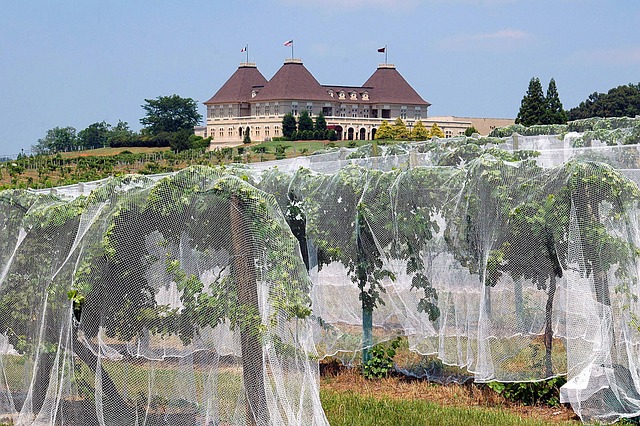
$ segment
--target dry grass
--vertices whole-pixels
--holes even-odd
[[[411,380],[400,377],[393,377],[377,380],[367,380],[355,369],[343,369],[334,375],[323,375],[320,388],[340,393],[355,392],[364,397],[383,399],[412,400],[419,400],[432,402],[444,407],[456,407],[460,408],[479,407],[499,411],[508,411],[521,417],[561,424],[581,424],[575,414],[570,408],[563,406],[556,407],[540,406],[524,406],[509,402],[485,386],[472,384],[450,384],[445,386],[428,382],[424,380]]]

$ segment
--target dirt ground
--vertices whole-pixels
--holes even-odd
[[[466,407],[473,406],[512,411],[520,416],[565,424],[582,424],[569,406],[550,407],[546,406],[524,406],[510,402],[485,386],[469,383],[460,385],[456,384],[441,385],[422,380],[408,379],[404,377],[393,377],[376,380],[367,380],[355,369],[348,369],[328,370],[321,371],[321,388],[337,391],[354,391],[364,396],[380,398],[391,398],[409,400],[424,400],[438,403],[443,406],[451,406]]]

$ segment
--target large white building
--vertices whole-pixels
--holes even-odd
[[[321,113],[325,116],[328,128],[335,129],[340,140],[372,140],[383,119],[393,123],[399,116],[410,129],[419,119],[428,128],[436,121],[448,137],[460,135],[472,124],[472,119],[450,117],[431,120],[426,113],[430,103],[424,100],[398,72],[393,64],[381,64],[362,86],[337,86],[320,84],[299,59],[288,59],[270,80],[266,79],[253,63],[241,63],[238,69],[210,99],[203,103],[207,106],[206,125],[196,130],[199,135],[213,137],[212,145],[241,143],[248,126],[252,141],[265,141],[282,136],[282,118],[288,112],[296,116],[306,109],[313,118]]]

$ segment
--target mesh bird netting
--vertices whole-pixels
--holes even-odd
[[[585,421],[607,422],[640,415],[640,309],[639,305],[640,207],[640,119],[581,120],[564,126],[497,129],[491,137],[433,140],[419,143],[342,149],[290,160],[216,168],[194,167],[170,175],[122,177],[47,191],[12,190],[0,193],[0,369],[0,418],[11,418],[17,424],[215,424],[298,425],[327,424],[319,402],[318,359],[332,355],[348,363],[368,360],[367,348],[400,335],[408,339],[408,349],[395,366],[409,374],[461,381],[469,373],[476,381],[526,382],[567,375],[560,397]]]
[[[298,246],[272,197],[250,186],[237,176],[209,168],[193,168],[159,180],[138,176],[110,179],[89,194],[70,199],[60,196],[19,191],[2,191],[0,198],[2,229],[2,269],[0,293],[1,353],[0,418],[11,418],[17,424],[130,425],[246,425],[327,425],[319,400],[317,359],[308,320],[310,282],[299,254]]]

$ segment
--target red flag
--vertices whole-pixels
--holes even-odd
[[[284,46],[291,46],[293,43],[293,39],[289,40],[284,43]]]

